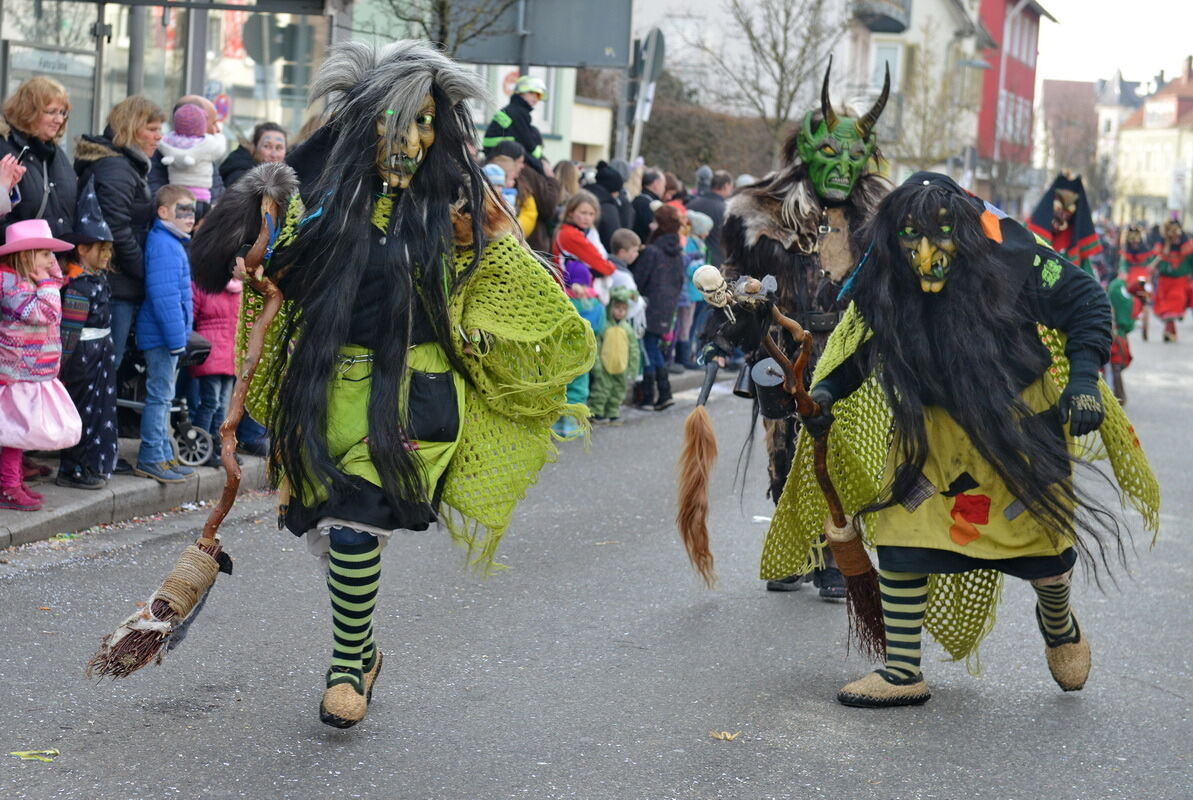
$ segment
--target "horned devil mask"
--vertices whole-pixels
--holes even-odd
[[[872,107],[860,120],[850,116],[840,116],[834,111],[829,96],[831,58],[822,83],[820,119],[814,128],[815,111],[809,111],[803,118],[797,143],[800,156],[808,168],[809,178],[817,195],[825,201],[842,202],[848,198],[862,173],[866,163],[874,154],[876,147],[875,125],[889,97],[890,87],[889,64],[886,69],[883,90]]]

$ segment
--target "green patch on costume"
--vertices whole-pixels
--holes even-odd
[[[1050,258],[1045,261],[1041,270],[1041,279],[1044,285],[1049,288],[1053,287],[1060,278],[1062,269],[1061,265],[1055,258]]]
[[[871,375],[856,392],[832,405],[835,421],[829,436],[828,469],[848,514],[872,502],[887,481],[893,426],[892,415],[877,381]],[[828,507],[815,479],[811,437],[799,433],[794,461],[767,535],[761,559],[761,578],[775,579],[806,572],[824,563],[822,536]],[[971,670],[978,669],[977,647],[993,626],[1002,583],[1002,574],[994,570],[977,570],[965,573],[932,575],[925,626],[954,660],[966,659]],[[1159,486],[1129,420],[1103,380],[1098,382],[1106,417],[1097,433],[1070,442],[1071,449],[1085,459],[1108,456],[1118,484],[1129,503],[1142,515],[1148,530],[1159,530]],[[851,304],[827,343],[814,373],[813,386],[853,354],[871,333],[855,306]],[[1057,388],[1065,386],[1068,378],[1068,362],[1064,355],[1065,336],[1057,331],[1040,328],[1041,341],[1050,349],[1053,360],[1048,376]],[[863,518],[863,533],[868,544],[875,545],[877,514]],[[959,510],[963,518],[981,515],[980,502],[970,500]],[[1003,513],[991,498],[991,514]]]
[[[468,549],[470,563],[484,570],[493,569],[496,549],[515,508],[546,462],[558,454],[549,426],[563,414],[583,421],[589,416],[583,404],[568,404],[565,393],[569,381],[588,372],[596,356],[594,334],[547,271],[512,235],[488,242],[477,269],[463,286],[451,292],[449,318],[454,355],[467,374],[455,376],[461,408],[459,438],[450,448],[423,463],[429,477],[443,478],[442,513],[454,539]],[[266,335],[260,364],[245,403],[250,415],[263,424],[270,421],[278,391],[272,367],[281,356],[280,333],[294,309],[286,302]],[[246,352],[249,333],[265,302],[246,283],[237,335],[238,359]],[[295,196],[289,206],[277,247],[294,243],[303,212],[301,201]],[[351,472],[380,485],[362,443],[346,455]],[[332,387],[332,402],[356,409],[360,424],[365,424],[361,400],[336,382]],[[457,275],[471,265],[472,247],[456,247],[453,266]],[[411,369],[415,367],[417,347],[412,352]]]
[[[371,393],[372,353],[368,348],[349,344],[340,348],[340,365],[334,372],[329,385],[326,438],[329,455],[343,474],[361,478],[378,487],[383,485],[369,449],[368,406]],[[459,418],[463,418],[464,384],[462,376],[452,371],[450,363],[438,343],[424,343],[411,348],[407,354],[407,370],[402,383],[403,398],[408,396],[410,384],[416,374],[453,382]],[[421,471],[421,481],[429,497],[449,466],[459,441],[458,437],[448,441],[429,441],[415,440],[410,443],[410,455]],[[312,507],[327,499],[326,487],[307,487],[291,489],[305,506]],[[398,407],[406,408],[405,400]]]

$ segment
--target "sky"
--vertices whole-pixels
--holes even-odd
[[[1038,0],[1059,22],[1054,24],[1043,18],[1041,24],[1037,70],[1037,78],[1091,81],[1112,78],[1117,67],[1121,69],[1126,80],[1148,81],[1162,68],[1168,78],[1181,73],[1186,55],[1193,54],[1193,4],[1183,0],[1131,0],[1127,4],[1117,0]]]

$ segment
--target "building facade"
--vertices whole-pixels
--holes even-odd
[[[1183,73],[1150,96],[1125,121],[1120,128],[1114,160],[1116,170],[1114,216],[1118,222],[1140,220],[1151,224],[1175,217],[1187,225],[1193,222],[1193,55],[1186,58]]]
[[[309,82],[332,41],[353,37],[380,44],[411,34],[385,13],[387,0],[262,0],[189,9],[108,2],[100,4],[60,0],[4,0],[0,5],[0,89],[5,97],[33,75],[49,75],[65,84],[73,107],[64,144],[69,150],[80,134],[102,131],[109,108],[130,94],[144,94],[168,111],[183,94],[200,94],[214,101],[227,137],[246,139],[257,122],[274,121],[296,135],[307,119]],[[609,155],[613,110],[599,101],[576,101],[574,68],[531,68],[548,84],[548,97],[534,115],[544,137],[546,155],[551,162],[577,157],[594,162]],[[477,66],[496,104],[473,110],[478,127],[484,128],[498,104],[506,103],[518,71],[516,66]]]
[[[992,66],[984,73],[981,102],[978,115],[975,184],[976,192],[1020,218],[1026,213],[1028,196],[1035,176],[1032,167],[1032,139],[1038,35],[1041,19],[1056,21],[1036,0],[980,0],[979,20],[996,42],[996,46],[982,51],[982,58]]]

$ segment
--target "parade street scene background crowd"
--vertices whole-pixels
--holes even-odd
[[[1189,616],[1188,398],[1193,382],[1193,62],[1193,12],[1171,4],[1016,0],[355,0],[167,5],[5,0],[0,11],[0,745],[0,796],[18,798],[770,798],[1193,798],[1193,628]]]

